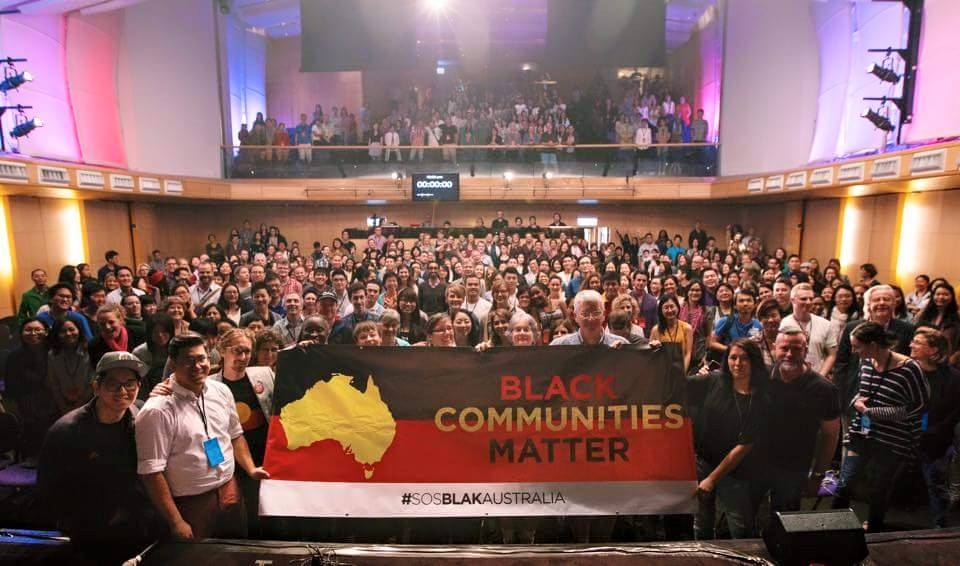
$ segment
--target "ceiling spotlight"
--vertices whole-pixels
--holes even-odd
[[[23,71],[23,72],[7,76],[0,84],[0,92],[5,93],[9,91],[18,89],[22,85],[27,82],[33,81],[34,77],[29,71]]]
[[[893,84],[900,82],[901,77],[895,70],[873,63],[867,70],[868,73],[876,76],[879,80]]]
[[[860,115],[867,119],[873,124],[875,128],[888,132],[894,131],[895,127],[891,122],[888,117],[882,115],[872,109],[869,109]]]
[[[429,11],[435,13],[439,13],[445,11],[447,6],[447,0],[426,0],[426,6]]]
[[[543,173],[543,179],[545,180],[549,180],[553,178],[553,172],[549,171],[547,171]]]
[[[503,177],[507,182],[511,181],[514,177],[514,173],[511,171],[506,171],[503,173]]]
[[[391,178],[395,181],[400,179],[400,173],[396,171],[393,171],[391,174]]]
[[[18,123],[10,132],[12,137],[17,138],[24,137],[30,134],[34,129],[44,126],[43,122],[38,117]]]

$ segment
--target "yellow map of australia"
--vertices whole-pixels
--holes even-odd
[[[319,381],[305,393],[303,398],[285,405],[281,410],[280,419],[286,435],[288,449],[294,450],[325,440],[334,440],[362,466],[365,477],[369,479],[373,476],[374,468],[394,441],[396,433],[396,423],[387,405],[382,401],[379,388],[375,385],[372,376],[368,376],[365,393],[351,386],[352,376],[334,373],[330,381]]]

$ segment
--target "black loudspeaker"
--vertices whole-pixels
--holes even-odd
[[[763,537],[769,553],[781,565],[807,565],[815,563],[833,566],[853,565],[862,562],[868,555],[864,532],[861,522],[850,508],[843,510],[776,513],[773,523],[764,533]]]

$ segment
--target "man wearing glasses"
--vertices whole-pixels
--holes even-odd
[[[603,345],[611,347],[617,347],[629,342],[625,339],[609,332],[604,327],[604,299],[597,291],[585,290],[577,293],[573,302],[575,320],[579,326],[578,331],[558,337],[551,342],[550,346],[565,345]]]
[[[77,547],[104,560],[115,558],[119,561],[134,555],[156,538],[160,524],[150,512],[150,507],[138,481],[134,432],[134,420],[138,411],[134,405],[142,379],[148,368],[135,356],[127,352],[108,352],[99,360],[93,382],[94,398],[85,405],[64,415],[50,429],[40,454],[38,480],[41,496],[57,517],[58,527],[68,534]]]
[[[203,336],[190,332],[172,338],[167,350],[174,365],[172,395],[150,397],[136,419],[137,467],[151,500],[168,525],[172,536],[179,539],[199,539],[212,537],[242,538],[247,536],[246,513],[234,472],[235,464],[254,480],[266,479],[270,476],[263,468],[255,465],[245,438],[233,396],[226,384],[207,379],[210,367]]]

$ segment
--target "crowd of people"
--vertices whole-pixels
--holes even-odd
[[[960,317],[954,289],[947,280],[919,275],[911,292],[880,282],[872,263],[846,275],[837,260],[820,261],[766,246],[752,229],[730,224],[723,234],[708,235],[698,221],[687,234],[622,232],[610,243],[586,242],[555,213],[550,226],[510,230],[508,217],[500,210],[488,230],[455,236],[440,228],[406,242],[376,226],[365,240],[353,241],[347,233],[304,250],[275,227],[246,221],[229,233],[225,246],[211,233],[202,254],[179,258],[154,251],[148,261],[129,267],[114,250],[96,272],[89,264],[63,266],[52,286],[44,269],[33,270],[34,287],[23,294],[19,312],[19,345],[5,356],[3,405],[24,423],[19,452],[26,459],[39,457],[40,487],[62,528],[81,543],[118,533],[140,542],[165,531],[176,537],[242,536],[256,526],[256,481],[270,475],[262,467],[278,351],[313,344],[410,347],[488,348],[578,344],[679,351],[687,378],[687,407],[693,420],[700,506],[689,532],[701,540],[716,537],[717,517],[726,517],[724,528],[733,537],[755,536],[761,500],[777,511],[799,509],[802,497],[818,493],[845,507],[853,496],[869,504],[868,531],[882,531],[891,496],[909,487],[909,470],[920,469],[927,483],[932,525],[944,526],[958,493],[951,480],[960,411]],[[613,537],[614,520],[577,522],[570,540],[601,541]],[[530,542],[545,523],[505,521],[496,540]],[[684,537],[683,520],[670,520],[672,537]],[[110,497],[97,488],[109,477]]]
[[[434,96],[432,89],[410,90],[407,95],[393,101],[389,112],[377,116],[362,107],[356,110],[334,106],[325,110],[319,103],[311,114],[302,113],[297,124],[287,124],[258,113],[250,129],[244,123],[239,133],[240,150],[236,161],[244,166],[293,160],[307,165],[334,156],[343,161],[347,156],[341,152],[329,154],[319,147],[367,145],[366,160],[377,162],[470,161],[526,159],[525,145],[549,146],[529,151],[547,167],[557,165],[558,155],[573,158],[577,143],[637,144],[642,156],[658,161],[663,174],[670,160],[666,147],[652,153],[650,144],[708,142],[710,131],[702,109],[695,110],[684,95],[674,99],[665,82],[658,78],[643,82],[624,80],[610,87],[599,79],[587,89],[574,89],[568,101],[552,86],[530,82],[462,83],[448,96]],[[505,149],[465,149],[452,146],[495,145]],[[274,148],[247,149],[243,146],[270,146]],[[631,158],[635,152],[624,150]]]

